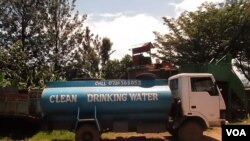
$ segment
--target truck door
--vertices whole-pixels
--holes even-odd
[[[190,80],[191,84],[190,95],[190,102],[189,109],[191,114],[192,112],[192,116],[195,116],[195,114],[201,115],[205,117],[209,122],[211,126],[214,125],[214,126],[220,123],[220,107],[219,103],[220,103],[219,93],[217,87],[215,83],[212,79],[211,77],[191,77]]]

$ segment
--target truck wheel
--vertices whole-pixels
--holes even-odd
[[[168,130],[168,131],[172,136],[177,137],[178,135],[178,130],[176,129],[171,128],[169,129]]]
[[[75,136],[75,140],[78,141],[100,141],[100,135],[97,129],[93,126],[89,125],[87,125],[80,127],[77,131]]]
[[[178,133],[178,137],[180,140],[181,141],[201,141],[201,140],[203,136],[203,131],[201,125],[196,122],[192,121],[188,121],[190,122],[186,122],[179,128]]]

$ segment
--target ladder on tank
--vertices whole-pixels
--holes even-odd
[[[76,131],[79,124],[79,123],[84,122],[94,122],[96,125],[99,132],[101,130],[100,126],[99,121],[97,118],[97,109],[95,105],[94,107],[94,117],[92,118],[85,118],[81,119],[80,116],[80,107],[78,107],[77,112],[76,122],[75,126],[74,131]]]

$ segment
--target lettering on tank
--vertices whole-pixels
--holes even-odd
[[[105,81],[97,81],[95,82],[95,86],[139,86],[141,85],[141,81],[139,80],[109,80]]]
[[[64,94],[66,95],[62,94],[60,95],[51,95],[49,98],[49,102],[52,103],[76,103],[77,101],[77,95],[69,94]]]
[[[96,94],[87,94],[87,102],[118,102],[135,101],[158,101],[158,94],[156,93],[114,93],[110,94],[106,93],[102,94],[103,93],[99,94],[100,93]]]

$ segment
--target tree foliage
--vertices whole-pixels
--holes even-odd
[[[238,63],[242,71],[248,76],[249,74],[249,65],[250,53],[249,55],[250,44],[249,40],[250,34],[250,2],[245,0],[240,0],[238,1],[228,1],[224,6],[216,5],[218,4],[206,3],[202,4],[197,11],[193,12],[184,12],[176,19],[164,17],[163,19],[164,23],[168,28],[169,32],[165,34],[162,34],[155,32],[156,38],[156,45],[158,49],[159,56],[164,60],[170,61],[176,65],[188,64],[189,63],[195,64],[204,63],[209,63],[212,59],[217,60],[221,58],[228,53],[232,54],[233,58],[238,59],[240,63]]]
[[[11,84],[20,87],[24,87],[28,84],[23,82],[29,82],[31,78],[29,77],[30,75],[29,74],[31,73],[26,64],[27,59],[27,55],[20,47],[21,40],[11,47],[7,48],[9,49],[1,48],[0,49],[0,53],[1,61],[0,59],[1,77],[1,86],[10,86]],[[24,76],[26,77],[21,77]]]
[[[78,47],[85,43],[84,36],[85,32],[83,27],[84,22],[86,19],[86,15],[80,16],[78,12],[74,12],[75,2],[74,0],[70,3],[70,0],[54,0],[52,1],[45,1],[44,6],[45,4],[45,20],[46,26],[45,30],[47,34],[46,35],[46,41],[45,48],[48,48],[49,50],[46,55],[51,60],[47,60],[53,68],[53,70],[59,79],[65,79],[65,69],[69,64],[71,60],[72,56],[72,51],[76,50]]]
[[[46,82],[54,80],[59,80],[70,79],[80,77],[88,77],[99,78],[101,77],[100,70],[102,68],[100,59],[104,57],[104,65],[109,58],[109,52],[111,49],[112,44],[108,38],[106,38],[107,42],[101,42],[100,36],[92,34],[89,28],[84,26],[84,23],[87,17],[86,15],[80,15],[75,9],[75,0],[0,0],[0,55],[1,67],[0,72],[2,80],[10,82],[5,84],[17,86],[21,88],[36,87],[38,86],[43,87]]]
[[[109,58],[113,51],[111,51],[112,44],[113,44],[110,40],[110,39],[106,37],[107,38],[103,38],[102,40],[102,44],[100,48],[100,53],[101,61],[102,65],[105,65],[109,59]]]
[[[127,68],[130,67],[131,67],[132,63],[132,57],[130,55],[126,55],[120,60],[122,61],[120,61],[116,59],[115,60],[111,60],[107,61],[107,63],[103,68],[103,74],[105,79],[117,79],[121,78],[126,79],[127,77]]]

